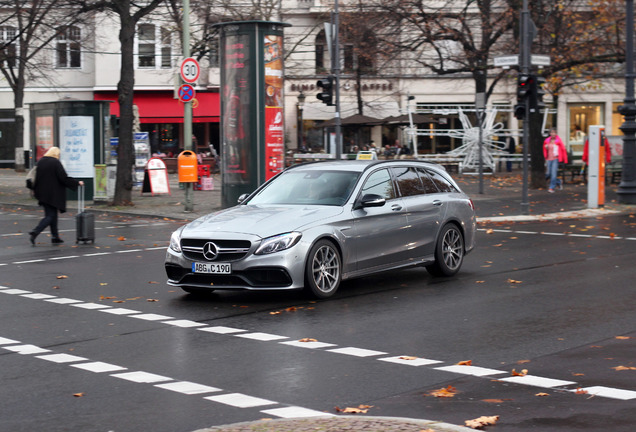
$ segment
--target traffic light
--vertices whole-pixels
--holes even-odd
[[[530,75],[520,74],[518,77],[517,98],[517,102],[521,105],[525,105],[525,101],[527,97],[529,97],[531,90],[531,86],[532,76]]]
[[[333,86],[334,78],[331,74],[325,79],[321,79],[317,81],[317,87],[323,90],[317,94],[317,99],[321,100],[324,103],[329,106],[334,106],[333,99]]]
[[[543,86],[546,82],[544,77],[539,76],[533,76],[531,82],[531,93],[530,103],[531,109],[540,110],[545,108],[545,104],[543,100],[543,96],[545,95],[545,91],[543,90]]]
[[[525,116],[525,105],[523,104],[516,104],[514,108],[514,114],[515,118],[519,120],[523,120]]]

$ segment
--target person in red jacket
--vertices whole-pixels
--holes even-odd
[[[564,143],[557,134],[556,128],[551,128],[550,132],[550,136],[545,139],[543,146],[544,155],[547,165],[547,174],[550,179],[550,183],[548,192],[553,193],[557,185],[561,190],[563,187],[562,182],[558,177],[558,171],[559,163],[568,163],[567,152]]]
[[[588,165],[589,153],[589,143],[588,139],[586,139],[584,144],[584,148],[582,158],[582,160],[586,166]],[[605,139],[605,156],[606,164],[609,164],[611,161],[611,150],[608,139],[606,137]]]

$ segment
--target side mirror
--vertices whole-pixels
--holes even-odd
[[[355,210],[367,207],[380,207],[384,206],[386,202],[385,198],[375,194],[365,194],[354,206],[354,210]]]
[[[244,193],[239,196],[237,200],[237,203],[240,204],[248,198],[250,194],[246,193]]]

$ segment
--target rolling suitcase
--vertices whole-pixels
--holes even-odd
[[[84,208],[84,194],[85,196],[84,186],[79,186],[78,193],[78,213],[76,216],[76,244],[80,242],[80,241],[85,243],[89,241],[94,244],[95,236],[95,223],[94,214],[86,212]]]

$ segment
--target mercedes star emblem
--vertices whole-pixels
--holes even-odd
[[[203,250],[203,255],[207,260],[211,261],[217,258],[218,254],[218,249],[216,245],[212,242],[208,242],[204,245]]]

